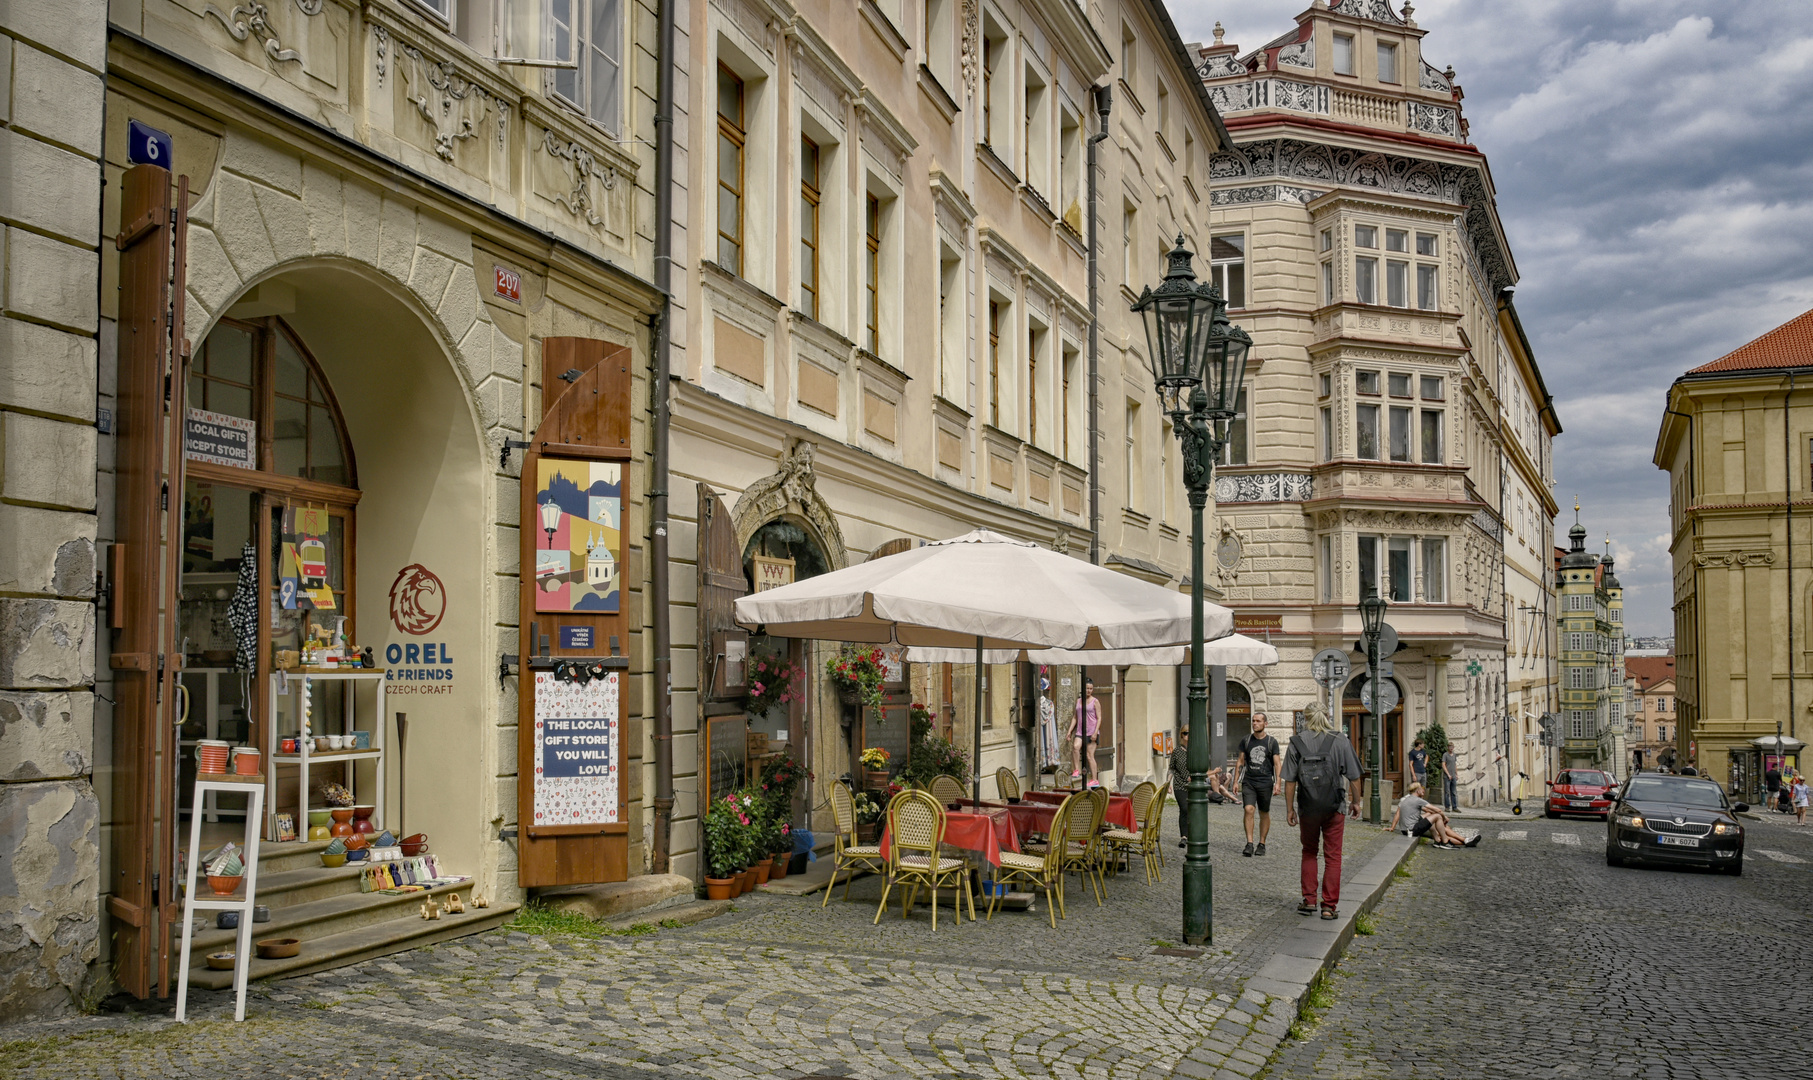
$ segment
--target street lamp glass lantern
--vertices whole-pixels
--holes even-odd
[[[1198,281],[1192,269],[1193,254],[1184,244],[1184,237],[1179,233],[1175,246],[1168,254],[1168,265],[1164,280],[1156,289],[1147,286],[1131,309],[1141,315],[1147,338],[1148,355],[1159,394],[1169,412],[1182,413],[1190,400],[1189,391],[1204,384],[1213,324],[1226,307],[1218,288]],[[1211,409],[1218,402],[1210,400]]]
[[[1376,587],[1368,587],[1366,596],[1359,605],[1362,618],[1363,633],[1370,638],[1375,638],[1379,635],[1388,603],[1383,597],[1379,596]]]

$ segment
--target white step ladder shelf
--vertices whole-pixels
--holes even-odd
[[[249,776],[237,779],[197,779],[192,805],[198,812],[191,813],[190,862],[185,889],[184,911],[175,1020],[186,1023],[186,1001],[190,980],[191,946],[196,911],[230,911],[240,912],[235,953],[234,982],[236,997],[235,1022],[243,1022],[245,1015],[245,996],[252,955],[252,936],[265,785],[263,776]],[[197,895],[206,886],[207,868],[201,864],[201,834],[203,798],[218,793],[244,794],[248,797],[241,857],[245,870],[240,898]]]

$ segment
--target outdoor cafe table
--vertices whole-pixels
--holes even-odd
[[[1028,791],[1023,794],[1021,804],[1009,807],[1021,832],[1049,832],[1048,826],[1056,809],[1067,796],[1058,792]],[[1138,831],[1139,826],[1134,815],[1131,800],[1128,796],[1111,795],[1104,820],[1109,824],[1129,831]]]
[[[992,866],[1000,866],[1000,852],[1005,851],[1020,852],[1019,834],[1014,817],[1003,809],[985,808],[980,812],[947,812],[943,844],[981,854]],[[891,842],[890,834],[885,827],[879,844],[885,853],[889,850]]]

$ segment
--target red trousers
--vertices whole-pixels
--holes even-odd
[[[1320,901],[1323,906],[1332,907],[1338,905],[1342,870],[1342,850],[1346,814],[1338,811],[1320,819],[1300,818],[1299,825],[1302,847],[1300,880],[1302,897],[1313,904],[1317,896],[1318,870],[1317,859],[1319,846],[1325,863],[1321,881]]]

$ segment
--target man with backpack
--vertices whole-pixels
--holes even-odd
[[[1302,845],[1300,883],[1302,900],[1297,912],[1304,915],[1314,915],[1318,908],[1318,850],[1323,859],[1320,875],[1320,907],[1322,920],[1336,919],[1342,868],[1342,850],[1346,811],[1358,806],[1362,768],[1350,741],[1338,733],[1324,705],[1312,704],[1304,710],[1306,732],[1292,736],[1281,768],[1288,824],[1299,826]]]

